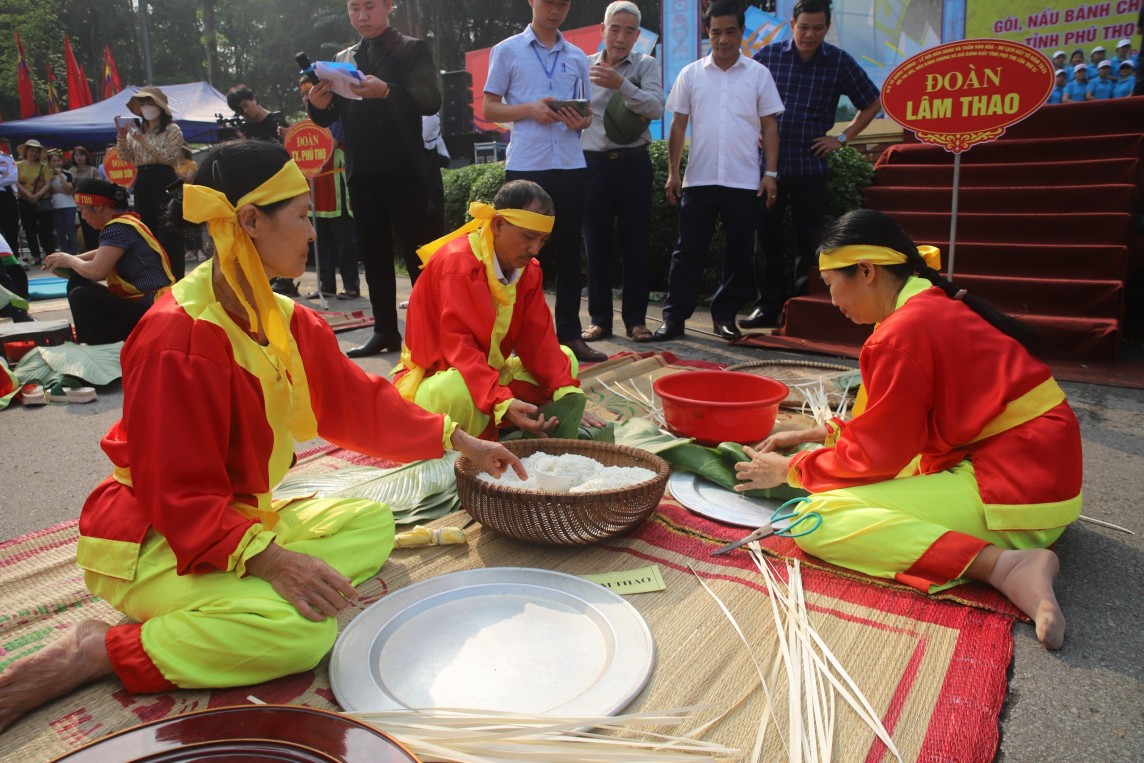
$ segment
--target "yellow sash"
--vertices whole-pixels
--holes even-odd
[[[159,254],[163,270],[168,280],[168,284],[155,291],[155,300],[170,290],[171,286],[175,281],[169,262],[169,257],[162,246],[143,222],[132,214],[125,214],[114,217],[107,225],[121,223],[133,228],[153,250]],[[119,276],[117,270],[113,269],[106,279],[109,291],[122,299],[135,300],[142,298],[145,294],[135,286]]]

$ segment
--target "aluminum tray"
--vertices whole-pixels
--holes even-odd
[[[599,585],[568,574],[539,569],[505,567],[469,570],[439,576],[395,591],[365,610],[347,626],[335,645],[330,662],[331,687],[340,705],[347,711],[377,711],[399,709],[456,708],[565,716],[611,715],[620,711],[642,690],[654,665],[654,640],[644,618],[624,599]]]
[[[758,528],[769,522],[774,512],[784,501],[777,499],[749,498],[690,473],[675,471],[668,480],[668,489],[676,501],[691,511],[720,522],[741,527]]]

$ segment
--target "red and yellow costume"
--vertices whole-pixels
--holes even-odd
[[[530,261],[512,284],[503,284],[497,279],[490,236],[484,227],[470,225],[467,230],[433,251],[412,292],[406,326],[406,338],[400,365],[395,370],[395,385],[404,397],[431,411],[445,413],[469,434],[495,440],[497,427],[513,398],[539,405],[579,391],[574,357],[559,344],[542,287],[542,270],[535,260]],[[487,222],[493,210],[481,204]],[[514,214],[520,210],[496,210],[496,214]]]
[[[255,324],[284,329],[267,346],[256,341],[217,300],[213,284],[214,262],[207,262],[174,286],[172,295],[148,311],[122,352],[124,413],[101,444],[114,465],[114,473],[93,492],[82,509],[77,559],[91,591],[140,623],[112,626],[105,641],[116,672],[130,692],[245,685],[312,668],[333,645],[337,621],[309,622],[265,580],[246,575],[246,562],[272,543],[322,559],[357,584],[376,573],[393,546],[393,517],[385,506],[365,500],[317,499],[272,503],[271,491],[294,462],[293,441],[318,437],[365,454],[402,461],[440,457],[453,428],[447,420],[403,401],[392,386],[345,359],[328,324],[287,298],[259,295]],[[298,173],[277,196],[306,192],[305,179]],[[216,245],[227,237],[211,226]]]
[[[953,585],[987,543],[1008,548],[1048,547],[1080,513],[1082,473],[1081,441],[1078,422],[1047,366],[1032,357],[1019,343],[987,323],[970,308],[917,277],[907,280],[894,311],[877,328],[861,349],[860,368],[867,407],[849,422],[832,421],[828,447],[798,454],[791,462],[788,482],[812,492],[812,502],[801,507],[823,515],[821,528],[796,540],[806,552],[874,576],[891,577],[927,592]]]

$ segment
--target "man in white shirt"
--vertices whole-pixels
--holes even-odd
[[[657,342],[680,337],[698,301],[704,259],[710,245],[717,217],[723,218],[725,245],[721,283],[712,300],[711,311],[716,334],[730,342],[742,336],[735,323],[736,314],[743,301],[752,256],[759,197],[770,207],[776,199],[779,136],[776,117],[784,108],[769,70],[740,53],[745,17],[736,0],[714,0],[703,19],[711,44],[711,55],[682,69],[665,105],[673,114],[669,140],[669,172],[665,189],[669,203],[680,204],[679,239],[671,261],[663,323],[652,335]],[[687,125],[692,131],[689,161],[681,184],[679,168]],[[758,140],[761,131],[766,164],[761,180]]]

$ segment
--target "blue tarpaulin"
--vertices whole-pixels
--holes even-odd
[[[78,144],[97,146],[114,144],[116,137],[115,116],[134,117],[127,107],[127,101],[141,88],[129,85],[122,91],[107,99],[82,108],[50,115],[23,120],[0,123],[0,137],[16,144],[35,138],[47,146],[70,149]],[[212,143],[217,141],[216,114],[232,115],[224,95],[205,82],[158,86],[168,98],[173,117],[182,130],[186,141],[190,143]]]

